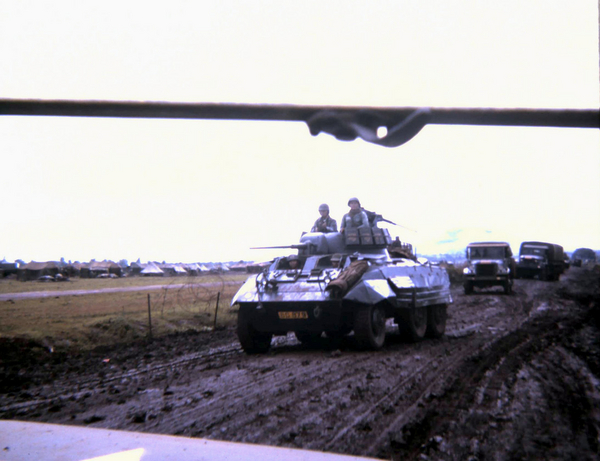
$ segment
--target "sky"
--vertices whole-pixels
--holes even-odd
[[[361,141],[341,142],[324,133],[312,138],[305,124],[294,122],[129,119],[1,116],[0,121],[0,176],[4,193],[0,205],[0,260],[88,260],[195,262],[268,259],[287,250],[250,250],[255,246],[294,244],[314,224],[320,203],[328,203],[339,224],[350,197],[358,196],[362,205],[405,227],[389,226],[391,235],[413,244],[421,254],[461,249],[472,239],[508,240],[516,253],[522,240],[541,240],[561,244],[568,252],[580,247],[600,249],[600,132],[596,129],[450,126],[428,125],[412,140],[398,148],[384,148]],[[0,98],[391,106],[597,109],[600,103],[599,76],[598,4],[596,0],[546,0],[487,2],[472,0],[367,0],[145,1],[0,1]]]

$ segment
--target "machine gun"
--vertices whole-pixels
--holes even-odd
[[[367,210],[363,207],[362,209],[366,214],[369,220],[369,224],[372,226],[379,222],[385,222],[393,225],[397,225],[397,224],[389,220],[385,219],[382,215],[372,211]]]

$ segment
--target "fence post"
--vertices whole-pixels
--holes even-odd
[[[152,332],[151,313],[151,301],[149,292],[147,296],[148,304],[148,312],[149,330],[149,337],[151,341],[152,339]]]
[[[219,304],[220,294],[220,290],[217,295],[216,305],[215,310],[215,315],[214,322],[213,331],[216,330],[217,324],[217,317]]]

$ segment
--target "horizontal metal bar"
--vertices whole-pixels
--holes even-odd
[[[367,113],[378,117],[382,125],[393,126],[422,108],[414,107],[329,106],[318,106],[218,103],[191,103],[123,101],[0,99],[0,115],[35,116],[102,117],[143,118],[213,119],[218,120],[307,121],[316,115],[322,113],[330,113],[340,117]],[[537,109],[515,108],[509,109],[487,108],[428,108],[429,118],[427,123],[432,124],[569,127],[590,128],[600,128],[600,111],[595,109]]]
[[[396,299],[397,305],[402,308],[411,307],[421,307],[438,304],[442,304],[451,302],[451,294],[449,289],[446,288],[442,289],[438,289],[426,291],[415,291],[415,298],[412,293],[405,292],[397,294]]]

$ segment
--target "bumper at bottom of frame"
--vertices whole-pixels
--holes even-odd
[[[369,460],[373,458],[348,456],[305,450],[211,440],[198,438],[131,432],[74,426],[27,422],[11,421],[0,421],[0,445],[5,448],[2,455],[3,460],[35,459],[40,461],[53,459],[74,460],[97,458],[102,459],[142,459],[146,461],[155,461],[167,459],[177,459],[181,461],[204,459],[219,461],[238,459],[262,461],[288,460],[335,461]]]

